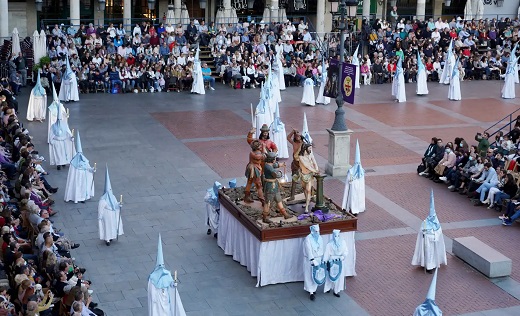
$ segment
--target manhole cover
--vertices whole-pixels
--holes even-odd
[[[371,172],[375,172],[375,170],[373,169],[365,169],[365,172],[370,173]]]

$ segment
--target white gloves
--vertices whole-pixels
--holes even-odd
[[[314,266],[318,266],[319,264],[319,263],[316,259],[312,259],[314,260],[311,260],[311,265]]]

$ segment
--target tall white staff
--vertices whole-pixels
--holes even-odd
[[[123,195],[120,195],[119,208],[119,215],[118,220],[117,231],[119,231],[121,220],[121,212],[123,204],[122,202],[123,200]],[[118,240],[118,238],[119,234],[117,234],[116,239],[117,242]]]

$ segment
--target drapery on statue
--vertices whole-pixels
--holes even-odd
[[[311,198],[312,194],[312,186],[314,175],[319,173],[319,168],[315,159],[312,152],[312,144],[306,143],[306,142],[301,145],[301,149],[298,157],[299,161],[300,169],[300,178],[302,187],[304,191],[306,201],[305,206],[305,213],[309,213],[308,208]]]
[[[302,136],[300,132],[294,129],[293,129],[287,137],[288,142],[292,144],[293,150],[293,160],[291,164],[291,169],[292,177],[290,197],[286,201],[293,201],[295,196],[296,184],[300,179],[300,169],[299,162],[298,158],[301,147],[304,141]]]

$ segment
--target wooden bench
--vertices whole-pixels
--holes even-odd
[[[490,278],[509,276],[512,270],[512,260],[471,235],[470,237],[454,238],[453,243],[452,250],[455,255],[485,275]]]

